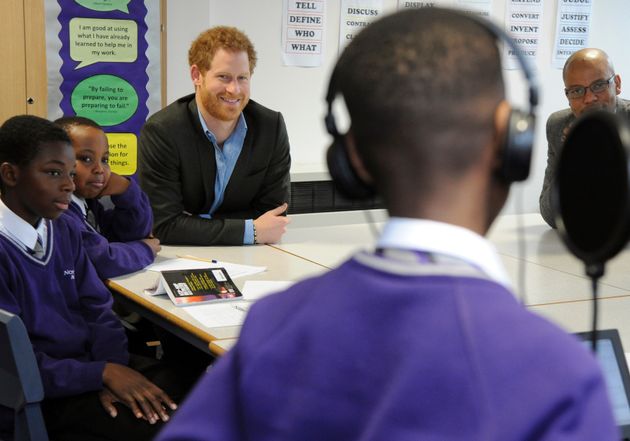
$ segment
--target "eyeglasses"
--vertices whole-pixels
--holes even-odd
[[[590,89],[592,93],[596,94],[605,91],[610,83],[614,79],[615,75],[614,73],[609,79],[605,80],[599,80],[594,82],[590,85],[586,87],[582,86],[578,86],[570,88],[565,88],[565,93],[568,99],[579,99],[583,97],[586,93],[586,88]]]

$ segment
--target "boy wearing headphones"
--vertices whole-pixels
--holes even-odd
[[[398,12],[372,23],[347,46],[334,71],[331,96],[343,94],[352,122],[350,132],[336,139],[332,149],[346,149],[355,174],[382,196],[391,216],[373,252],[361,252],[327,274],[298,283],[285,292],[259,301],[251,308],[237,344],[198,385],[158,440],[235,440],[239,439],[310,440],[469,440],[490,441],[529,440],[619,440],[600,370],[591,354],[575,338],[524,309],[515,299],[499,256],[484,236],[506,200],[511,179],[519,174],[505,165],[506,150],[520,145],[506,134],[514,116],[505,98],[496,32],[476,19],[454,11],[428,8]]]

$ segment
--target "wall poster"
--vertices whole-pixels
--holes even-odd
[[[48,114],[49,119],[75,115],[90,118],[103,127],[108,137],[110,153],[110,166],[113,172],[123,175],[133,175],[137,168],[137,136],[147,117],[160,108],[161,84],[160,66],[159,1],[129,0],[57,0],[46,2],[46,31],[48,74],[49,83]]]

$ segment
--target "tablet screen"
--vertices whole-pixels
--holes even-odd
[[[630,376],[618,331],[615,329],[611,330],[604,330],[598,331],[597,350],[597,358],[601,366],[605,379],[609,396],[613,409],[615,419],[624,436],[630,436]],[[590,351],[591,348],[591,332],[585,332],[577,334]]]

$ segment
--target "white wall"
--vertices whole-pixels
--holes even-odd
[[[187,55],[188,47],[197,34],[208,27],[220,24],[235,26],[244,31],[255,44],[259,59],[252,83],[252,98],[273,109],[281,111],[285,118],[291,143],[293,163],[292,173],[325,171],[324,156],[329,140],[321,120],[325,111],[324,98],[329,74],[337,55],[338,43],[340,0],[327,0],[326,60],[323,66],[316,68],[286,67],[282,65],[280,49],[282,8],[282,0],[188,0],[184,2],[168,0],[167,93],[169,102],[193,90],[188,76]],[[545,0],[542,40],[535,66],[541,91],[536,140],[531,175],[526,183],[519,185],[523,195],[523,207],[526,212],[538,211],[538,195],[541,187],[546,161],[545,121],[552,111],[567,107],[560,70],[551,67],[551,55],[553,48],[557,1]],[[630,80],[630,61],[626,47],[630,37],[630,5],[627,0],[595,0],[594,4],[590,45],[606,50],[613,59],[617,73]],[[523,76],[517,71],[506,71],[508,92],[515,105],[522,106],[526,103]],[[504,23],[505,1],[493,0],[493,15],[497,22]],[[391,11],[396,7],[396,0],[382,0],[386,10]],[[514,205],[511,199],[505,212],[514,212]],[[630,92],[623,91],[621,97],[630,97]]]

